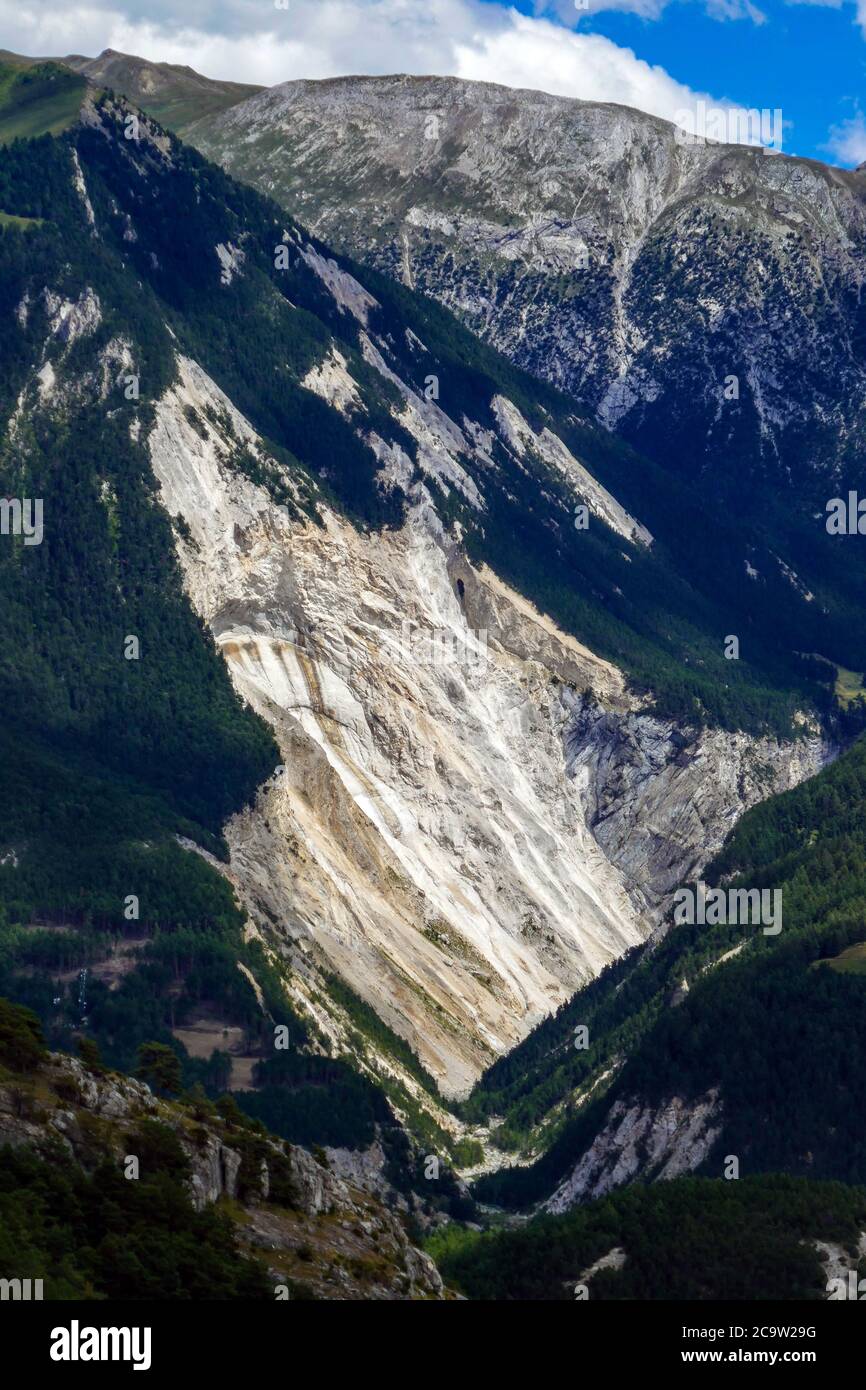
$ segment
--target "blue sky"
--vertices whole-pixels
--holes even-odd
[[[747,107],[781,108],[786,122],[784,151],[828,160],[827,143],[839,144],[840,127],[853,122],[847,133],[854,136],[862,124],[855,119],[861,108],[866,112],[866,37],[856,22],[856,5],[785,4],[780,0],[756,0],[754,19],[742,5],[730,7],[739,18],[715,18],[699,0],[673,0],[657,18],[643,18],[641,14],[610,10],[575,17],[569,27],[585,33],[599,33],[652,64],[661,65],[672,77],[693,88]],[[539,11],[533,0],[517,0],[515,8],[530,16]],[[860,158],[866,159],[866,126],[862,126],[864,148]],[[837,127],[835,142],[829,132]],[[562,9],[570,17],[571,5]]]
[[[572,97],[620,102],[678,122],[683,109],[695,109],[700,101],[783,112],[785,151],[854,166],[866,157],[866,0],[790,4],[783,0],[583,0],[589,12],[576,12],[573,0],[64,0],[0,0],[0,47],[29,54],[100,53],[106,46],[154,60],[188,64],[207,75],[271,85],[289,80],[351,74],[436,73],[538,89]]]

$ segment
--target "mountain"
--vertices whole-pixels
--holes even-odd
[[[632,109],[447,78],[394,76],[287,82],[187,128],[184,137],[236,175],[266,191],[329,243],[437,299],[516,363],[570,393],[605,426],[678,474],[701,479],[730,511],[766,514],[779,490],[804,515],[822,504],[840,479],[856,483],[863,461],[864,342],[860,282],[866,223],[866,181],[861,174],[743,146],[681,144],[672,124]]]
[[[849,565],[843,542],[826,545],[825,515],[830,499],[856,489],[860,469],[864,375],[859,285],[864,239],[864,176],[743,146],[682,144],[672,125],[634,110],[453,79],[399,77],[288,82],[176,127],[205,154],[270,196],[333,246],[448,306],[475,332],[519,365],[568,393],[589,416],[687,484],[702,519],[681,517],[677,550],[695,546],[702,564],[707,529],[726,523],[736,538],[716,552],[738,555],[723,579],[726,595],[741,589],[746,606],[768,600],[767,586],[791,585],[802,601],[785,639],[791,648],[819,654],[856,673],[866,668],[866,644],[850,614],[866,602],[861,567]],[[809,604],[831,612],[841,592],[847,610],[821,644],[812,639]]]
[[[191,119],[178,110],[175,128],[211,158],[272,197],[328,243],[438,300],[517,364],[568,392],[600,422],[662,465],[695,480],[729,511],[761,517],[784,508],[804,523],[862,466],[863,335],[858,278],[864,246],[864,176],[841,169],[743,146],[684,144],[671,124],[632,109],[448,78],[395,76],[288,82]],[[105,65],[118,89],[160,114],[113,56]],[[820,581],[819,567],[802,582]]]
[[[4,107],[9,105],[8,89],[13,83],[19,106],[29,105],[38,116],[38,127],[31,128],[23,121],[7,129],[8,115],[0,123],[0,139],[27,138],[44,133],[58,133],[77,115],[86,85],[97,92],[107,89],[117,91],[168,128],[179,133],[196,120],[217,115],[265,89],[257,85],[209,79],[187,66],[153,62],[106,48],[96,59],[77,54],[48,58],[35,58],[0,49],[4,83],[0,98]],[[54,91],[37,84],[51,83]],[[74,82],[71,72],[80,80]]]
[[[195,120],[218,115],[233,105],[255,95],[263,89],[256,85],[208,79],[187,66],[151,62],[107,48],[95,59],[70,54],[56,61],[82,75],[96,88],[109,88],[123,94],[136,106],[145,110],[162,124],[179,132]]]
[[[837,1039],[851,1032],[859,1059],[860,985],[845,953],[859,946],[863,753],[861,578],[848,550],[783,500],[763,517],[727,513],[704,480],[639,452],[561,392],[472,335],[445,306],[329,247],[271,199],[234,179],[114,92],[77,85],[74,112],[51,134],[53,84],[70,80],[63,66],[41,63],[34,137],[0,146],[0,683],[6,796],[0,814],[0,995],[34,1010],[54,1051],[96,1041],[107,1067],[129,1073],[159,1046],[175,1059],[182,1087],[232,1099],[235,1129],[256,1120],[277,1144],[327,1149],[334,1174],[433,1228],[479,1216],[456,1167],[484,1200],[524,1210],[544,1203],[581,1236],[568,1257],[603,1258],[569,1208],[630,1180],[718,1170],[719,1144],[737,1142],[745,1165],[861,1182],[862,1157],[851,1128],[861,1094]],[[784,888],[786,929],[780,937],[672,924],[672,895],[702,873],[712,882]],[[675,1188],[670,1201],[718,1203],[719,1183]],[[730,1234],[746,1219],[736,1202],[718,1217]],[[629,1207],[615,1207],[616,1235],[635,1231]],[[860,1198],[842,1197],[850,1236]],[[588,1049],[573,1046],[579,1024],[590,1026]],[[744,1140],[763,1103],[760,1139]],[[797,1288],[815,1286],[812,1257]]]
[[[807,605],[781,575],[763,612],[747,590],[719,595],[719,573],[745,570],[723,526],[715,543],[674,548],[690,504],[677,483],[581,419],[570,401],[513,368],[428,301],[335,257],[265,200],[231,181],[147,121],[127,140],[131,109],[114,97],[90,94],[78,125],[60,140],[8,148],[0,172],[0,204],[32,227],[5,238],[6,485],[69,517],[62,539],[4,551],[8,733],[32,759],[3,829],[11,920],[91,923],[99,931],[85,953],[115,1063],[128,1062],[141,1039],[102,980],[114,978],[104,936],[135,884],[143,924],[220,922],[223,970],[246,911],[256,927],[239,957],[275,1009],[286,967],[292,1008],[344,1052],[363,1003],[383,1025],[369,1044],[380,1079],[399,1063],[402,1105],[448,1126],[430,1093],[430,1074],[448,1095],[466,1091],[486,1066],[623,950],[646,938],[670,889],[711,854],[745,806],[812,773],[834,752],[818,721],[836,719],[828,672],[779,643]],[[720,640],[737,610],[758,639],[741,664],[725,661]],[[261,1006],[233,978],[218,995],[249,1029]],[[59,753],[99,788],[85,819]],[[197,979],[183,1006],[194,1024],[211,994]],[[147,944],[152,969],[178,969],[178,951],[158,949]],[[426,1081],[406,1070],[397,1035],[422,1059]],[[71,623],[53,618],[67,592],[84,595]],[[48,812],[33,791],[48,779],[64,788]],[[329,977],[342,978],[356,1003],[335,1000]],[[224,871],[243,908],[240,915],[212,870]],[[158,1027],[183,1033],[184,1023],[163,1014]],[[39,949],[74,962],[56,941]],[[11,637],[27,632],[26,661]],[[833,624],[813,606],[810,622]]]

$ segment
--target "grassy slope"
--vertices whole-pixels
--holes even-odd
[[[25,230],[30,227],[42,225],[43,219],[22,217],[0,211],[0,226],[4,227],[6,226]]]
[[[166,128],[182,135],[186,128],[198,119],[218,114],[259,91],[261,88],[239,84],[226,83],[212,90],[185,90],[180,82],[176,91],[154,98],[143,92],[138,105]]]
[[[109,88],[122,94],[168,129],[180,134],[195,121],[216,115],[262,90],[259,85],[209,79],[187,67],[173,64],[150,62],[131,55],[108,51],[93,60],[73,55],[61,60],[99,88]]]
[[[47,134],[56,135],[65,130],[76,120],[86,88],[85,79],[52,62],[32,64],[11,62],[0,65],[0,145],[19,139],[31,139]]]

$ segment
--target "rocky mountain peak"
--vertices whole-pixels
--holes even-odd
[[[451,307],[467,325],[522,366],[572,393],[607,427],[683,474],[736,461],[742,475],[783,485],[809,468],[826,473],[843,446],[859,457],[864,376],[858,289],[866,219],[860,178],[847,171],[738,144],[686,143],[671,124],[632,109],[454,79],[393,77],[285,83],[189,127],[187,137],[228,169],[274,195],[321,236]]]

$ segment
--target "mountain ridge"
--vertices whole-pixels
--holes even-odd
[[[841,556],[816,602],[780,556],[770,520],[747,535],[729,521],[680,539],[705,517],[706,494],[593,425],[573,402],[472,338],[444,308],[346,257],[112,95],[90,93],[77,126],[62,136],[0,150],[0,202],[19,223],[3,233],[3,486],[53,503],[72,525],[39,547],[9,546],[0,561],[9,643],[24,662],[0,664],[12,734],[28,754],[0,834],[4,990],[32,1003],[58,1036],[82,1021],[77,975],[91,970],[87,1016],[123,1064],[155,1034],[208,1086],[226,1074],[217,1046],[207,1058],[185,1054],[188,1042],[232,1026],[246,1035],[227,1068],[252,1071],[257,1105],[286,1127],[324,1123],[320,1093],[341,1088],[340,1122],[360,1144],[383,1096],[434,1155],[475,1158],[499,1117],[472,1094],[465,1109],[443,1101],[465,1093],[485,1066],[555,1008],[608,997],[663,916],[672,887],[703,867],[746,807],[815,773],[857,729],[860,711],[839,709],[828,669],[802,650],[860,650]],[[143,884],[142,963],[113,987],[102,936],[118,937],[125,891]],[[156,654],[165,696],[118,656],[130,628]],[[84,593],[74,642],[52,619],[60,592]],[[575,1089],[540,1076],[536,1121]],[[743,664],[726,662],[725,632],[743,622]],[[290,1030],[290,1057],[267,1054],[272,1027]],[[57,773],[72,751],[89,797]],[[661,942],[656,959],[678,968],[677,941]],[[429,658],[445,636],[460,659]],[[526,1134],[518,1101],[507,1138]],[[32,726],[43,714],[51,734],[36,743]],[[122,135],[131,115],[141,123],[137,140]]]
[[[841,445],[856,453],[860,383],[855,253],[863,238],[863,175],[786,155],[771,158],[752,147],[678,144],[672,125],[634,110],[448,79],[382,78],[320,86],[309,82],[282,84],[187,132],[187,137],[228,166],[243,153],[243,176],[275,196],[329,241],[446,303],[473,329],[523,366],[571,392],[606,425],[652,456],[688,471],[696,431],[704,470],[734,453],[763,501],[769,482],[782,486],[797,452],[809,447],[824,471]],[[807,425],[802,399],[803,384],[821,405]],[[853,363],[839,362],[838,336],[853,346]],[[727,376],[737,377],[739,398],[725,401]],[[758,282],[756,265],[764,263],[766,285]]]
[[[14,270],[8,332],[28,335],[14,350],[30,356],[10,398],[10,458],[22,456],[18,433],[24,406],[48,426],[87,405],[96,427],[107,396],[137,363],[136,333],[150,347],[137,374],[147,393],[123,404],[133,444],[145,444],[161,485],[189,595],[232,668],[243,703],[285,738],[287,777],[262,789],[285,838],[273,840],[266,816],[237,811],[235,852],[244,856],[247,891],[266,948],[280,922],[290,925],[299,962],[293,1005],[325,1022],[314,1001],[320,986],[300,967],[312,944],[412,1044],[451,1090],[464,1090],[491,1055],[613,955],[648,931],[648,901],[585,828],[580,784],[567,776],[559,740],[570,706],[543,693],[550,676],[594,685],[599,697],[623,706],[624,675],[597,652],[597,635],[621,633],[621,650],[657,665],[667,637],[653,629],[655,594],[681,609],[683,640],[699,642],[696,678],[709,697],[715,687],[699,670],[713,659],[702,599],[676,572],[664,545],[614,504],[622,486],[633,490],[631,460],[580,422],[563,399],[538,400],[539,388],[475,345],[441,312],[379,279],[366,285],[293,224],[146,123],[137,142],[117,139],[130,108],[105,95],[91,100],[69,145],[44,147],[57,163],[55,202],[38,189],[23,197],[21,150],[6,155],[20,212],[43,217],[44,228],[27,233],[48,268],[58,218],[79,250],[80,266],[65,285]],[[821,757],[806,738],[779,743],[777,733],[760,756],[774,764],[771,780],[732,778],[730,800],[711,799],[694,835]],[[402,649],[408,575],[421,635],[447,632],[464,645],[476,626],[493,639],[477,670],[421,663]],[[339,585],[323,611],[321,596],[341,573],[337,553],[354,557],[369,612],[346,612]],[[185,227],[171,234],[144,211],[143,191],[168,190],[175,206],[190,209]],[[575,608],[566,587],[548,589],[551,538],[569,571],[587,575],[587,597]],[[257,353],[237,354],[222,325],[227,303],[258,325]],[[367,883],[365,896],[334,890],[335,866],[348,847],[359,859],[336,879]],[[312,778],[333,821],[311,822],[303,778]],[[575,528],[572,511],[582,495],[598,515],[587,535]],[[113,518],[125,483],[121,475],[98,482]],[[511,573],[515,520],[526,536],[521,570]],[[71,350],[98,354],[86,375],[71,372]],[[470,811],[473,796],[501,808],[501,820]],[[394,686],[393,707],[384,721],[374,691]],[[416,726],[417,708],[437,713],[424,738]],[[615,626],[600,581],[624,608]],[[531,847],[536,869],[517,872],[521,849]],[[734,766],[755,756],[730,738]],[[38,894],[30,868],[9,878]],[[344,1046],[344,1025],[328,1024],[332,1046]],[[678,749],[661,761],[663,778],[675,773]],[[416,520],[397,537],[406,500]],[[297,528],[307,528],[304,546],[284,547]],[[510,885],[508,907],[494,908],[503,883]],[[424,392],[428,380],[437,380],[439,403]],[[449,801],[473,829],[460,831]],[[130,284],[141,287],[133,317]]]

